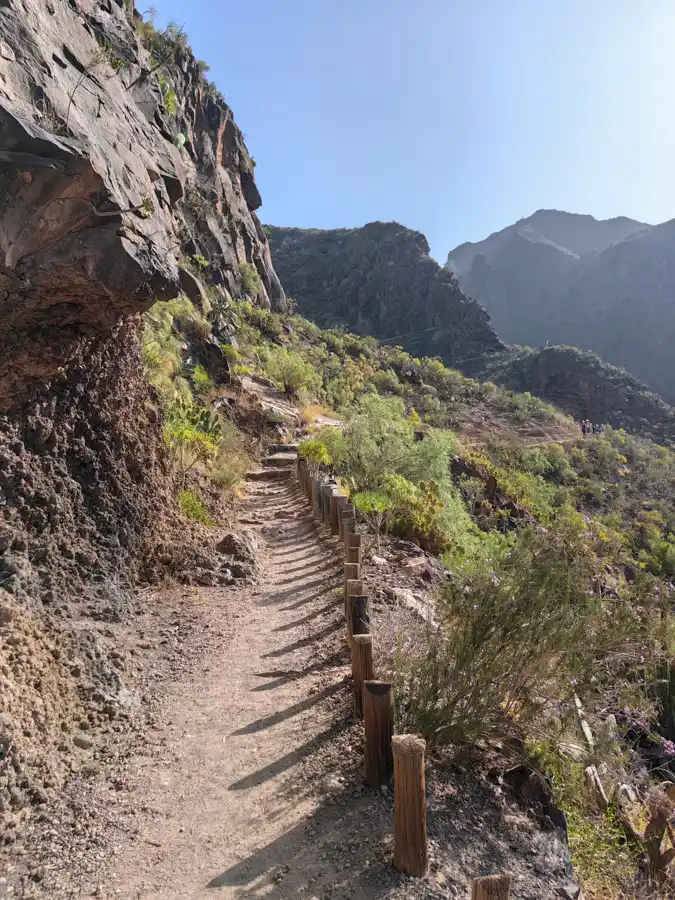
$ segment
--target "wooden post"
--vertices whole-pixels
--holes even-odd
[[[336,498],[337,529],[336,534],[342,538],[342,517],[348,503],[348,498],[341,494],[339,494]]]
[[[349,646],[352,647],[352,639],[354,635],[366,634],[370,634],[370,618],[369,601],[368,597],[362,594],[357,594],[351,593],[347,599],[347,638]]]
[[[314,515],[319,518],[321,514],[321,491],[323,482],[318,478],[313,481],[313,501],[312,506]]]
[[[365,752],[364,775],[366,784],[373,787],[379,787],[389,781],[392,770],[392,757],[391,744],[394,716],[392,683],[373,680],[363,681],[362,696],[365,737]]]
[[[352,641],[352,667],[354,702],[354,713],[359,716],[363,715],[362,695],[363,691],[363,682],[374,678],[373,655],[373,638],[371,634],[354,634]]]
[[[472,886],[472,900],[509,900],[512,878],[512,874],[504,874],[500,875],[495,875],[474,879]]]
[[[334,536],[339,534],[338,504],[338,500],[341,499],[347,500],[340,493],[338,489],[334,488],[330,497],[330,524],[331,532]]]
[[[414,735],[399,735],[392,738],[394,773],[395,838],[394,857],[394,866],[398,871],[419,877],[426,873],[428,861],[427,851],[426,803],[424,758],[426,743],[422,738]]]
[[[356,519],[356,513],[353,505],[348,503],[342,513],[342,537],[343,543],[347,544],[347,534],[355,529]]]
[[[361,568],[359,564],[345,563],[344,566],[344,572],[345,582],[349,580],[356,579],[360,579],[360,570]]]
[[[322,501],[321,505],[322,519],[325,523],[330,521],[330,498],[334,485],[331,483],[326,483],[322,485],[321,494],[321,499]]]
[[[345,562],[352,564],[361,564],[361,547],[346,547],[345,552]]]
[[[347,533],[347,548],[357,548],[361,549],[362,545],[362,534],[358,532],[351,532],[351,531]]]
[[[348,611],[348,599],[353,595],[363,595],[363,583],[361,579],[351,579],[345,581],[344,590],[344,610],[345,618],[347,621]]]
[[[360,576],[360,565],[344,564],[344,613],[348,628],[347,639],[350,643],[348,599],[353,594],[363,594],[363,585]],[[358,590],[355,588],[359,586]]]

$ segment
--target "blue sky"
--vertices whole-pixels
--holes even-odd
[[[275,224],[325,228],[358,226],[373,220],[397,220],[428,235],[433,255],[443,262],[449,250],[464,240],[478,240],[541,207],[588,213],[603,218],[623,214],[652,223],[675,217],[675,4],[670,0],[237,0],[155,0],[158,26],[173,20],[184,25],[195,54],[211,65],[210,75],[232,107],[257,163],[256,178],[263,197],[261,220]]]

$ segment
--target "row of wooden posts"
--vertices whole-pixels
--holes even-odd
[[[374,679],[373,638],[370,627],[369,599],[364,593],[361,577],[362,551],[362,535],[356,531],[356,511],[338,488],[336,482],[312,477],[306,461],[298,457],[297,476],[300,488],[310,503],[314,516],[330,528],[332,534],[340,538],[344,546],[344,603],[347,641],[352,653],[353,697],[355,714],[363,718],[365,735],[364,778],[366,784],[376,788],[389,783],[393,771],[395,821],[394,866],[401,872],[420,877],[426,873],[428,864],[425,777],[425,741],[417,735],[394,735],[394,714],[393,687],[391,682]],[[511,875],[497,875],[473,880],[472,900],[509,900]]]

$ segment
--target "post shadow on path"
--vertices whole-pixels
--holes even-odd
[[[274,726],[311,708],[339,691],[344,686],[345,680],[329,685],[306,698],[290,706],[271,715],[260,718],[232,732],[230,736],[232,737],[255,733]]]
[[[320,733],[310,740],[276,760],[229,785],[228,790],[233,791],[245,790],[277,776],[292,767],[310,754],[315,752],[323,745],[328,742],[342,730],[343,726],[342,721],[337,721],[328,729]]]
[[[336,587],[342,582],[343,578],[342,574],[336,572],[333,574],[327,574],[313,579],[302,584],[291,587],[265,595],[262,604],[266,606],[279,603],[293,596],[303,595],[307,592],[320,587],[319,593],[315,595],[313,599],[317,599]],[[307,599],[301,602],[309,602]]]
[[[338,630],[343,627],[343,622],[337,620],[329,624],[319,631],[307,637],[299,639],[293,643],[286,646],[262,655],[261,659],[272,658],[276,658],[287,655],[297,650],[302,649],[311,645],[334,633]]]
[[[323,589],[317,591],[310,596],[302,597],[293,603],[281,608],[282,611],[290,611],[306,605],[320,599],[333,595],[333,601],[336,607],[339,608],[339,597],[337,593],[337,588],[342,587],[343,581],[343,577],[339,576],[327,583]]]
[[[336,607],[336,600],[332,599],[329,603],[310,613],[300,618],[279,626],[273,629],[274,632],[286,632],[303,625],[322,615],[335,611]],[[284,611],[286,608],[282,606],[281,611]]]
[[[332,668],[344,668],[346,664],[347,647],[338,650],[325,659],[316,662],[304,667],[300,670],[293,670],[289,672],[277,674],[253,673],[259,677],[273,677],[274,680],[258,686],[252,689],[252,692],[262,692],[275,689],[291,681],[306,677],[317,672]]]

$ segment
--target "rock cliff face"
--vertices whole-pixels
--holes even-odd
[[[500,335],[506,340],[538,347],[546,343],[569,344],[598,353],[604,360],[627,369],[671,402],[675,400],[675,375],[671,363],[675,327],[671,301],[675,290],[675,220],[653,227],[622,217],[606,221],[549,210],[542,210],[478,243],[461,245],[450,253],[446,267],[455,273],[464,292],[486,306]]]
[[[136,575],[180,568],[180,554],[203,553],[175,509],[175,497],[162,438],[162,415],[143,373],[138,336],[140,313],[157,300],[174,297],[183,289],[198,300],[202,289],[188,267],[207,270],[212,298],[247,295],[261,305],[283,308],[285,301],[255,209],[261,202],[253,177],[253,164],[229,107],[206,80],[180,32],[159,33],[144,26],[130,4],[107,0],[4,0],[0,6],[0,837],[10,835],[23,804],[44,797],[68,768],[67,748],[74,715],[88,728],[116,715],[123,701],[122,678],[107,661],[104,635],[97,622],[122,621],[130,603],[129,588]]]
[[[392,338],[415,355],[438,355],[451,365],[460,366],[474,358],[497,351],[503,346],[497,337],[483,308],[465,298],[454,279],[429,256],[429,247],[425,237],[396,223],[373,222],[357,229],[312,230],[266,226],[275,266],[287,292],[296,299],[300,312],[324,327],[343,326],[360,333],[387,340]]]
[[[33,386],[42,386],[66,364],[82,339],[102,336],[123,317],[179,292],[178,263],[181,254],[201,254],[209,263],[211,280],[233,293],[241,286],[240,263],[254,264],[261,278],[260,303],[283,303],[283,293],[271,265],[264,234],[253,212],[261,202],[252,177],[252,164],[229,108],[210,93],[197,63],[180,40],[168,48],[173,60],[160,82],[153,70],[154,64],[133,29],[123,5],[110,0],[75,0],[71,3],[8,0],[0,10],[0,402],[6,410]]]

